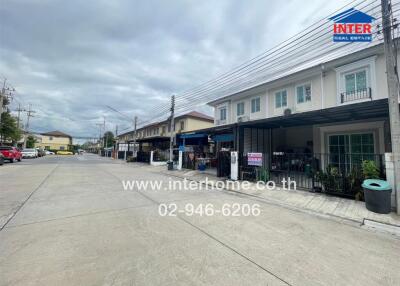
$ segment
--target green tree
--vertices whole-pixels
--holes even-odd
[[[10,104],[10,101],[8,97],[3,97],[3,107],[5,107]]]
[[[107,131],[106,133],[105,131],[103,138],[104,138],[105,146],[106,147],[112,147],[114,143],[114,135],[111,131]]]
[[[13,142],[14,143],[19,140],[21,139],[21,131],[18,126],[16,118],[11,115],[9,111],[8,111],[1,113],[1,118],[0,135],[1,139],[0,141],[4,141],[9,140]]]
[[[34,148],[35,146],[35,144],[37,141],[34,136],[30,135],[27,137],[26,144],[26,148]]]

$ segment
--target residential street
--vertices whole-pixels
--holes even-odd
[[[149,165],[129,164],[92,155],[77,156],[52,156],[0,166],[0,204],[1,208],[0,261],[0,285],[397,285],[400,280],[400,240],[386,234],[376,233],[354,226],[265,203],[252,197],[214,190],[136,191],[123,190],[121,181],[125,179],[134,180],[170,180],[167,176],[151,172]],[[173,202],[181,209],[188,203],[195,205],[211,203],[216,208],[226,203],[259,204],[261,212],[260,216],[186,215],[180,213],[176,216],[159,216],[158,204]]]

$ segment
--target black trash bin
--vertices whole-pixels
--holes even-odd
[[[173,170],[173,161],[169,161],[167,162],[168,170]]]
[[[365,199],[366,207],[370,211],[382,214],[386,214],[391,212],[391,188],[388,182],[383,180],[372,179],[368,179],[363,182],[362,186],[364,190],[364,195]]]

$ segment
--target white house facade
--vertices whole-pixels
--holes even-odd
[[[235,148],[243,158],[250,152],[259,152],[264,154],[266,167],[272,172],[276,170],[276,176],[280,176],[279,171],[292,168],[303,173],[317,164],[319,170],[324,170],[329,166],[333,166],[343,173],[351,173],[355,166],[365,160],[373,160],[384,169],[384,154],[391,151],[388,111],[386,69],[383,45],[377,45],[285,76],[266,82],[255,87],[222,97],[209,103],[214,109],[215,126],[233,125],[235,132]]]

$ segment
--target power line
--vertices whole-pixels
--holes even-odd
[[[123,117],[130,119],[132,121],[134,120],[129,116],[114,108],[108,105],[106,105],[107,108],[115,112],[116,113],[117,113]]]
[[[307,31],[311,28],[317,25],[321,22],[326,21],[325,25],[329,23],[325,18],[316,23],[311,25],[305,29],[297,35],[292,37],[280,44],[245,63],[241,65],[237,68],[227,73],[223,74],[215,79],[209,81],[194,88],[188,90],[182,93],[177,96],[177,103],[188,98],[187,95],[192,99],[193,95],[199,92],[199,88],[203,86],[209,88],[211,83],[221,83],[220,79],[228,78],[242,70],[243,70],[262,60],[262,59],[272,55],[277,52],[281,54],[287,53],[287,50],[283,49],[286,47],[294,46],[296,42],[308,35],[317,29],[321,29],[321,25],[309,31]],[[335,11],[330,16],[344,8],[357,1],[352,1],[352,2]],[[375,2],[374,1],[359,9],[362,9]],[[356,4],[359,5],[366,1]],[[297,48],[297,46],[294,47]]]
[[[238,76],[242,77],[247,74],[255,73],[253,72],[257,71],[258,72],[260,68],[264,68],[261,71],[272,68],[278,65],[282,65],[282,61],[277,61],[282,58],[286,61],[286,65],[291,63],[286,60],[295,58],[297,61],[298,59],[297,55],[302,55],[304,58],[304,51],[299,49],[302,47],[307,50],[307,55],[311,52],[315,52],[314,49],[316,47],[308,46],[307,45],[317,40],[321,40],[321,36],[328,36],[332,31],[327,31],[320,35],[319,34],[319,30],[318,34],[311,36],[315,38],[309,37],[310,41],[304,42],[300,46],[299,43],[295,43],[288,49],[282,51],[277,55],[282,55],[277,57],[275,56],[267,61],[263,61],[262,64],[259,64],[252,68],[251,70],[241,74]],[[236,78],[232,78],[227,81],[223,82],[223,85],[219,84],[216,86],[214,86],[210,89],[203,90],[200,94],[203,95],[204,93],[212,91],[233,82],[239,78],[237,76]],[[329,36],[329,38],[324,38],[331,43],[328,47],[332,47],[333,46],[337,47],[339,45],[336,43],[332,43]],[[318,47],[324,46],[326,49],[326,43],[318,45]],[[370,11],[380,6],[378,4],[370,10]],[[274,63],[274,65],[267,66],[266,63]],[[192,96],[189,100],[192,100],[197,97],[192,95]],[[196,92],[194,95],[198,94],[200,92]],[[291,53],[295,51],[295,55]]]
[[[331,42],[331,31],[325,27],[331,23],[325,18],[317,23],[326,22],[322,25],[316,27],[316,24],[311,25],[311,30],[304,29],[299,36],[293,37],[291,41],[287,40],[281,44],[259,56],[249,63],[240,65],[239,69],[226,73],[216,79],[206,82],[211,84],[206,85],[204,84],[177,95],[177,102],[175,111],[181,111],[194,106],[203,104],[207,101],[218,98],[222,95],[236,93],[241,91],[284,76],[293,73],[293,71],[300,71],[344,55],[349,52],[355,52],[366,47],[375,45],[380,43],[379,39],[374,38],[374,42],[370,44],[360,43],[361,44],[350,43],[340,44]],[[374,5],[377,0],[367,3],[363,1],[355,5],[360,9],[364,9],[372,5],[366,12],[371,12],[372,16],[379,12],[379,5]],[[145,123],[167,117],[168,106],[163,107],[156,108],[159,112],[151,118],[142,123]],[[376,17],[377,21],[382,17]]]
[[[193,97],[188,105],[193,106],[194,100],[193,102]],[[299,61],[299,58],[297,57],[295,57],[294,61]],[[310,61],[310,59],[306,59],[303,63],[309,61]],[[253,76],[251,81],[256,82],[256,79],[255,81]],[[315,53],[315,49],[312,49],[311,52]],[[361,46],[362,49],[363,46],[361,45],[358,45],[359,48]],[[336,49],[332,49],[334,50],[338,50],[338,48],[334,48]],[[332,53],[332,50],[330,50],[329,53]],[[318,46],[324,46],[324,44],[320,45]],[[292,68],[295,66],[291,65]],[[321,56],[322,54],[321,55],[319,54],[318,56]],[[354,43],[353,46],[351,47],[354,47]],[[256,83],[260,84],[259,82]],[[246,90],[248,87],[247,85]]]
[[[198,91],[186,96],[178,95],[177,104],[178,108],[181,109],[188,106],[193,106],[194,100],[196,100],[196,103],[206,98],[208,99],[218,97],[214,94],[211,94],[205,97],[205,93],[209,93],[214,90],[224,91],[220,88],[228,86],[232,90],[233,88],[232,83],[238,84],[248,79],[248,76],[244,78],[245,75],[251,75],[254,81],[255,72],[260,72],[254,69],[264,68],[260,71],[276,67],[278,65],[282,65],[282,59],[287,62],[285,68],[289,69],[291,62],[287,60],[294,59],[299,60],[296,56],[302,53],[304,59],[304,52],[299,49],[299,44],[302,43],[302,47],[314,51],[314,47],[308,45],[311,43],[321,39],[321,37],[330,34],[330,31],[327,32],[322,29],[330,22],[325,20],[325,24],[319,27],[317,33],[307,37],[305,37],[311,33],[309,31],[292,41],[286,44],[287,48],[285,49],[280,49],[279,53],[273,57],[263,61],[261,66],[259,58],[256,62],[257,64],[254,68],[254,61],[253,64],[252,69],[246,69],[240,74],[235,77],[237,78],[229,77],[229,81],[217,81],[212,85],[204,88],[200,92]],[[165,115],[166,107],[162,113],[157,114],[154,118]],[[359,9],[362,9],[371,5],[377,1],[372,2],[367,4]],[[309,39],[309,41],[305,43],[298,40],[301,38]],[[180,106],[179,102],[185,100],[190,102]],[[322,50],[326,49],[326,42],[317,46],[320,47],[325,46]],[[379,7],[379,5],[376,5],[367,11],[371,11]],[[288,53],[288,49],[291,52],[297,50],[297,52],[293,54]],[[266,63],[274,63],[274,65],[266,66]],[[327,47],[333,47],[332,43]],[[335,51],[338,45],[335,43]],[[307,55],[311,53],[309,50],[306,54]],[[274,49],[271,54],[276,53]],[[318,54],[318,56],[322,56],[325,54]],[[356,4],[358,5],[363,4],[363,2]],[[278,72],[283,70],[281,67]],[[320,35],[321,31],[324,34]],[[309,62],[309,59],[304,60]],[[286,56],[289,54],[291,57]],[[195,88],[191,90],[197,90]]]

